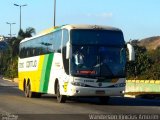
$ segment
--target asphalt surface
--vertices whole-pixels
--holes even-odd
[[[18,90],[17,83],[14,83],[9,81],[5,81],[0,78],[0,119],[5,120],[8,118],[11,118],[11,120],[30,120],[28,119],[43,120],[53,119],[58,120],[58,119],[71,120],[79,120],[84,119],[88,120],[93,119],[126,119],[126,120],[131,119],[140,119],[140,115],[144,115],[143,118],[146,119],[160,119],[160,106],[160,100],[156,99],[157,100],[150,100],[144,99],[116,97],[111,97],[111,98],[108,103],[109,104],[105,104],[101,105],[97,98],[85,98],[71,99],[67,101],[67,102],[63,104],[57,103],[56,98],[55,96],[49,95],[45,95],[40,98],[26,98],[24,97],[24,93],[22,91]],[[95,115],[99,115],[100,116],[95,116]]]

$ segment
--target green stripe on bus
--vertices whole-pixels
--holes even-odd
[[[43,90],[45,92],[49,91],[48,90],[48,87],[50,75],[51,69],[53,58],[53,54],[49,54],[48,60],[46,68],[45,79]]]
[[[52,64],[53,58],[53,54],[47,54],[49,55],[45,55],[44,62],[43,61],[43,66],[42,70],[43,68],[41,75],[40,88],[40,92],[45,92],[46,93],[48,89],[48,86],[50,74]]]
[[[45,79],[45,72],[47,64],[48,59],[48,55],[45,55],[44,58],[42,70],[40,84],[40,92],[43,92],[43,88]]]

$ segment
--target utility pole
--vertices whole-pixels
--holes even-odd
[[[56,20],[56,0],[54,0],[54,26],[55,28]]]
[[[10,34],[10,40],[12,37],[12,25],[17,23],[11,23],[7,22],[5,23],[10,25],[10,32],[9,36]]]
[[[14,6],[16,6],[20,8],[20,30],[22,30],[21,25],[21,15],[22,17],[21,12],[21,8],[25,6],[27,6],[27,4],[22,5],[14,4]]]

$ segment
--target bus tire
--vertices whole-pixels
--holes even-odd
[[[31,91],[31,86],[30,81],[29,83],[25,85],[25,97],[29,98],[33,98],[35,96],[34,92]]]
[[[27,83],[25,83],[24,88],[25,97],[29,97],[29,90],[28,92],[29,89]]]
[[[100,96],[99,98],[100,104],[107,104],[109,100],[110,97],[108,96]]]
[[[60,92],[60,87],[58,82],[57,81],[56,90],[56,94],[58,103],[65,103],[67,98],[65,95],[61,95]]]

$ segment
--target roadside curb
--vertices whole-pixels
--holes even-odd
[[[2,79],[7,81],[12,82],[18,83],[18,78],[11,79],[5,78],[3,77]]]
[[[13,82],[18,83],[18,78],[14,78],[13,81]]]
[[[8,81],[13,82],[13,79],[4,78],[4,77],[1,79]]]
[[[132,98],[136,98],[136,96],[134,95],[125,94],[124,97]]]

